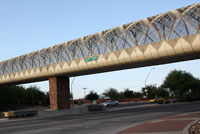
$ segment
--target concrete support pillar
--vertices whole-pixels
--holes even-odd
[[[49,84],[50,92],[49,90],[50,102],[50,109],[58,110],[63,109],[69,109],[70,107],[70,93],[69,78],[67,77],[51,77],[53,78],[49,78]]]

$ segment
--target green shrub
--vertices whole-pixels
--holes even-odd
[[[85,103],[82,101],[78,104],[81,105]]]
[[[163,104],[164,102],[164,100],[157,100],[156,102],[159,104]]]
[[[174,103],[175,103],[178,101],[176,100],[171,101]]]
[[[178,102],[186,102],[186,100],[184,99],[179,99]]]
[[[169,100],[165,100],[164,102],[165,104],[169,104],[171,102]]]

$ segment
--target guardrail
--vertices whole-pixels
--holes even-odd
[[[15,111],[3,112],[2,115],[3,118],[8,118],[23,117],[34,116],[38,116],[38,111],[34,109],[29,109],[31,110],[19,110]]]

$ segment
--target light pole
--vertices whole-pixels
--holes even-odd
[[[145,86],[146,98],[148,94],[148,90],[146,88],[146,82],[149,76],[153,69],[155,69],[155,67],[151,68],[151,69],[148,74],[144,82]]]
[[[71,83],[71,96],[72,108],[73,106],[73,87],[72,87],[76,77],[74,77]]]
[[[83,88],[84,92],[84,104],[86,101],[85,102],[86,95],[86,89],[88,88]]]
[[[153,69],[155,69],[155,67],[151,68],[151,69],[148,74],[146,78],[144,83],[146,88],[146,82],[149,76]]]

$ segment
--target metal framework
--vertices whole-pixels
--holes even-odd
[[[52,65],[73,61],[79,59],[83,59],[94,56],[124,50],[138,46],[144,46],[146,45],[169,40],[174,39],[183,38],[181,37],[191,36],[199,33],[200,21],[200,3],[192,5],[165,13],[161,14],[138,21],[127,24],[111,29],[94,34],[80,38],[60,44],[44,49],[24,55],[1,62],[0,63],[0,77],[6,76],[15,73],[27,70],[35,69],[43,67],[48,67]]]

